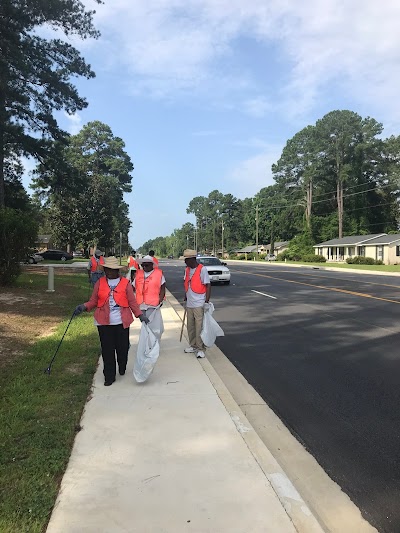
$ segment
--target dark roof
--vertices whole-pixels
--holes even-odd
[[[249,245],[251,246],[247,246],[240,249],[236,249],[235,252],[238,253],[249,253],[254,252],[257,250],[257,246],[255,245]],[[265,246],[261,244],[258,245],[259,250],[261,247],[265,248]]]
[[[386,234],[379,233],[381,234],[361,235],[344,237],[340,239],[338,238],[329,240],[318,244],[313,247],[332,246],[353,245],[357,245],[366,244],[373,239],[375,239],[382,236],[386,236]]]
[[[274,247],[275,249],[280,248],[287,246],[288,246],[289,242],[290,241],[284,241],[280,242],[276,242],[274,243]]]
[[[372,245],[379,245],[390,244],[394,242],[400,241],[400,234],[387,234],[389,235],[384,235],[377,237],[373,239],[367,243],[365,244]]]

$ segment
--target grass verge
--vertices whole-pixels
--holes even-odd
[[[50,377],[44,373],[66,328],[73,310],[77,304],[87,300],[87,276],[83,274],[71,274],[55,275],[56,293],[46,293],[47,275],[26,272],[19,278],[16,287],[7,290],[6,298],[0,301],[0,318],[12,317],[7,328],[0,327],[0,343],[8,349],[1,352],[4,356],[1,367],[0,380],[1,397],[0,404],[0,532],[5,533],[33,533],[45,531],[58,491],[60,482],[68,462],[75,435],[80,429],[79,423],[90,389],[100,350],[97,332],[91,315],[85,314],[73,319],[58,353]],[[31,325],[33,320],[38,334],[32,341]],[[15,337],[11,334],[13,330],[18,331]]]

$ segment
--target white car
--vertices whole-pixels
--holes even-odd
[[[230,283],[231,275],[230,271],[224,262],[221,262],[218,258],[210,256],[202,256],[197,258],[197,262],[205,266],[208,272],[210,279],[211,283],[216,282],[228,284]]]

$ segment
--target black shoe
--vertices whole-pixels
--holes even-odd
[[[119,373],[121,376],[125,375],[126,369],[122,370],[120,368]]]
[[[115,378],[111,380],[107,380],[104,382],[104,386],[108,386],[112,385],[115,381]]]

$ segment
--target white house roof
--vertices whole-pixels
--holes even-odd
[[[382,237],[386,237],[387,235],[383,233],[378,234],[364,235],[353,236],[344,237],[340,239],[339,238],[333,239],[314,245],[314,248],[330,246],[356,245],[366,244],[375,239]]]

